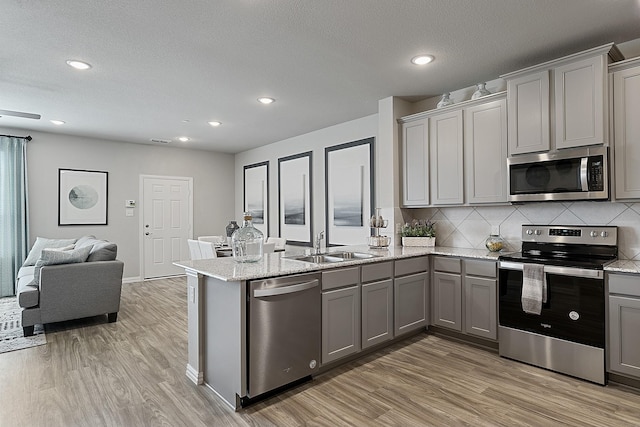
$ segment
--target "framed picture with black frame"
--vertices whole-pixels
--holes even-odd
[[[312,240],[312,151],[302,153],[285,157],[278,159],[278,195],[279,217],[279,236],[285,238],[287,244],[305,246],[312,246]]]
[[[77,225],[108,225],[108,172],[100,171],[69,169],[60,168],[58,176],[58,226]]]
[[[368,244],[368,238],[370,234],[369,219],[374,211],[374,137],[360,140],[325,148],[325,196],[326,242],[327,246],[359,244]]]
[[[269,228],[269,203],[268,190],[269,186],[268,179],[268,174],[269,162],[267,161],[244,166],[244,190],[243,211],[251,213],[254,227],[258,229],[267,237]]]

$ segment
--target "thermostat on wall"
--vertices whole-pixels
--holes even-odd
[[[136,205],[136,201],[134,200],[125,200],[125,207],[128,208],[134,208]]]

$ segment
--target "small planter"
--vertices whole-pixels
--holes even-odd
[[[402,237],[402,245],[408,247],[434,247],[436,238],[434,237]]]

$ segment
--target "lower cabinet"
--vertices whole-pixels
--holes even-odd
[[[433,288],[433,324],[463,333],[492,340],[497,340],[497,270],[495,261],[474,260],[446,257],[434,257]]]
[[[640,341],[637,334],[640,329],[640,275],[609,274],[609,371],[616,373],[640,378]]]
[[[394,332],[396,336],[427,327],[429,315],[428,292],[428,269],[429,265],[428,256],[396,260],[394,268]]]
[[[361,291],[362,305],[362,349],[367,348],[393,338],[393,314],[394,310],[393,301],[393,281],[390,279],[385,280],[362,285]]]
[[[325,364],[360,351],[361,347],[360,340],[360,285],[322,293],[322,363]]]

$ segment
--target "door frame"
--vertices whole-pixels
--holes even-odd
[[[183,180],[188,182],[188,188],[189,192],[188,197],[188,213],[187,217],[189,222],[188,229],[188,237],[189,239],[193,238],[193,184],[193,177],[139,174],[139,192],[138,196],[140,201],[139,222],[139,264],[140,277],[142,281],[151,280],[146,278],[144,251],[144,237],[143,233],[144,227],[144,215],[145,211],[144,200],[144,183],[145,179],[156,179],[179,180]]]

